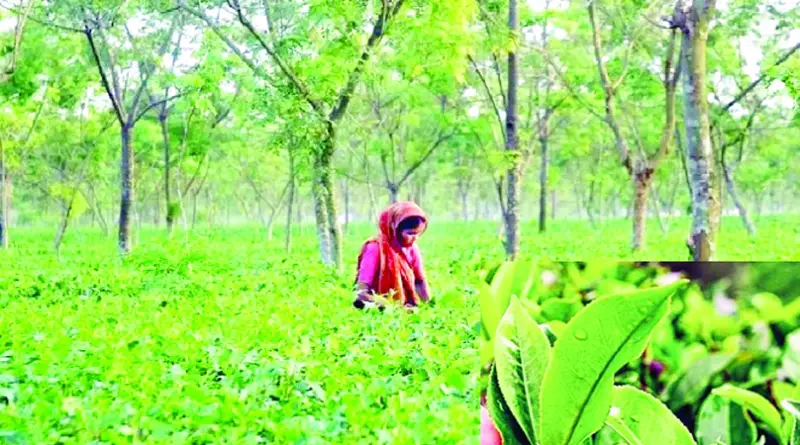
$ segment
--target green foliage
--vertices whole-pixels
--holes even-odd
[[[426,257],[435,307],[423,307],[414,315],[392,306],[382,313],[362,312],[352,309],[351,274],[336,274],[312,259],[318,246],[308,227],[295,240],[292,256],[283,253],[283,243],[265,244],[262,229],[199,230],[189,235],[189,245],[179,232],[170,240],[162,230],[143,230],[137,250],[121,262],[115,254],[114,242],[91,230],[74,230],[75,243],[65,244],[60,262],[51,254],[48,232],[16,231],[14,252],[0,252],[0,263],[16,265],[0,272],[0,439],[42,444],[58,436],[64,443],[121,442],[132,440],[163,444],[233,441],[237,443],[466,443],[472,439],[479,415],[470,402],[475,396],[476,333],[470,329],[476,310],[477,273],[483,266],[478,259],[458,249],[459,238],[431,238],[424,246],[434,253]],[[360,245],[354,237],[345,244],[352,265]]]
[[[729,278],[713,280],[702,287],[666,273],[661,267],[626,263],[554,263],[539,261],[523,266],[548,282],[523,298],[513,296],[510,281],[524,282],[523,275],[509,274],[515,263],[505,263],[490,280],[491,289],[506,289],[509,299],[496,291],[480,300],[483,325],[503,305],[506,311],[494,336],[494,363],[489,374],[490,413],[502,436],[514,439],[510,443],[592,443],[599,444],[694,443],[693,435],[700,444],[753,444],[762,442],[784,444],[795,443],[792,435],[796,425],[791,404],[800,391],[800,382],[793,373],[800,314],[791,309],[794,299],[783,299],[759,290],[760,263],[754,263]],[[582,308],[565,324],[546,318],[536,302],[545,299],[569,299],[577,289]],[[764,264],[764,269],[785,276],[794,276],[797,265]],[[548,349],[551,339],[542,333],[552,331],[553,350]],[[731,296],[721,301],[721,291]],[[704,324],[690,321],[702,317]]]
[[[611,406],[614,373],[640,353],[651,330],[666,312],[669,298],[686,283],[681,281],[662,288],[657,287],[633,293],[602,297],[579,312],[556,339],[551,354],[548,340],[516,297],[512,297],[511,302],[497,330],[495,345],[496,362],[494,367],[503,402],[525,433],[525,437],[516,437],[521,443],[582,443],[588,437],[601,429]],[[620,315],[613,309],[621,304],[639,309]],[[637,434],[646,434],[629,417],[628,422]],[[495,417],[496,422],[507,419],[508,415]]]

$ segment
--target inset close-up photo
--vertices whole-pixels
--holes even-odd
[[[481,429],[481,445],[572,444],[586,445],[649,444],[750,445],[754,444],[793,445],[800,439],[800,263],[659,263],[522,261],[500,265],[489,274],[481,290]]]

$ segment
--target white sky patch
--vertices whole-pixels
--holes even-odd
[[[534,12],[542,12],[546,10],[546,4],[545,0],[527,0],[527,3],[530,9]],[[569,0],[550,0],[549,10],[563,10],[569,8]]]
[[[402,75],[399,71],[395,70],[392,70],[391,75],[391,79],[394,81],[398,81],[402,80]]]
[[[477,90],[471,87],[469,87],[464,90],[463,95],[464,98],[471,98],[477,96]]]
[[[17,21],[15,17],[8,17],[0,20],[0,33],[11,32],[15,29],[16,23]]]
[[[227,80],[223,80],[220,84],[220,90],[225,93],[230,94],[234,94],[236,90],[236,85],[233,81]]]
[[[528,43],[542,44],[542,40],[543,26],[539,25],[534,25],[522,28],[523,39]],[[548,25],[548,39],[565,40],[568,38],[568,33],[563,29],[555,26],[551,24],[552,25]]]
[[[251,22],[256,29],[266,33],[269,31],[269,27],[268,22],[266,15],[258,14],[259,15],[246,16]]]
[[[751,34],[745,37],[739,39],[739,43],[744,61],[743,71],[751,80],[755,80],[760,74],[760,63],[763,58],[763,54],[760,46],[755,36]]]
[[[148,31],[145,17],[140,14],[129,19],[126,24],[128,29],[134,37],[140,37],[145,36],[150,33]]]
[[[792,29],[788,34],[787,38],[778,44],[778,48],[782,50],[787,50],[796,45],[800,40],[800,29]]]
[[[798,6],[797,0],[774,0],[767,2],[774,6],[777,11],[783,14],[787,13]]]
[[[480,116],[480,107],[478,104],[474,104],[468,109],[467,114],[470,118],[476,118]]]

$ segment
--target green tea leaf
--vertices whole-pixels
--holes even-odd
[[[703,403],[699,413],[695,432],[699,445],[714,445],[721,441],[729,445],[751,445],[756,441],[757,435],[755,424],[746,414],[741,406],[715,394],[711,394]]]
[[[493,367],[490,374],[490,383],[487,396],[487,408],[497,429],[501,436],[503,445],[530,445],[526,436],[504,399],[499,384],[496,369],[497,368]]]
[[[764,424],[768,431],[775,435],[776,438],[781,438],[781,416],[777,409],[764,397],[754,392],[733,386],[729,384],[726,384],[721,387],[713,390],[711,394],[715,394],[739,404],[750,412]]]
[[[735,355],[731,354],[713,354],[699,360],[690,366],[684,374],[671,384],[668,390],[668,403],[671,409],[675,411],[686,405],[695,403],[700,399],[714,376],[726,369],[735,360]]]
[[[800,329],[799,329],[792,332],[786,339],[786,347],[781,365],[781,369],[796,383],[800,383]]]
[[[769,292],[760,292],[750,297],[751,304],[756,308],[760,315],[765,321],[772,322],[782,320],[785,316],[783,304],[779,297]]]
[[[550,445],[566,445],[577,444],[601,428],[610,409],[613,384],[613,377],[617,370],[642,353],[652,330],[666,313],[672,295],[687,284],[685,279],[667,286],[646,289],[626,294],[601,298],[587,306],[571,320],[562,336],[556,341],[550,366],[545,376],[542,388],[542,443]]]
[[[695,442],[690,433],[677,417],[662,403],[651,395],[631,386],[617,386],[613,388],[612,407],[605,423],[631,445],[659,444],[670,445],[694,445]],[[612,442],[605,442],[601,440],[596,445],[612,445]]]
[[[555,298],[544,301],[541,306],[542,310],[542,316],[548,321],[556,321],[567,322],[583,307],[579,301],[574,301]]]
[[[596,445],[615,445],[620,443],[620,440],[624,441],[627,445],[643,445],[639,439],[620,418],[611,415],[610,414],[605,423],[604,429],[608,428],[612,432],[605,434],[598,434],[598,438],[595,442]]]
[[[540,411],[540,389],[551,354],[550,344],[545,334],[532,319],[516,297],[512,297],[511,303],[498,328],[495,346],[496,367],[499,384],[505,401],[523,429],[531,443],[535,443],[541,418]]]
[[[514,263],[506,262],[499,266],[493,276],[490,284],[481,283],[481,287],[479,295],[481,318],[488,341],[494,338],[497,327],[509,304],[511,287],[513,283],[513,279]]]
[[[784,430],[784,434],[787,438],[786,442],[790,445],[800,445],[800,401],[794,400],[785,400],[781,403],[781,407],[789,413]]]

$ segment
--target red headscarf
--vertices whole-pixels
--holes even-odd
[[[405,201],[392,204],[381,213],[379,219],[380,234],[370,239],[364,244],[358,259],[358,265],[359,269],[367,245],[371,242],[377,242],[379,247],[379,255],[377,271],[371,287],[376,294],[391,294],[392,298],[405,304],[418,304],[419,298],[415,289],[415,276],[413,268],[406,257],[402,252],[397,235],[397,229],[402,221],[411,217],[419,217],[422,221],[421,233],[427,229],[427,218],[421,208],[412,202]]]

